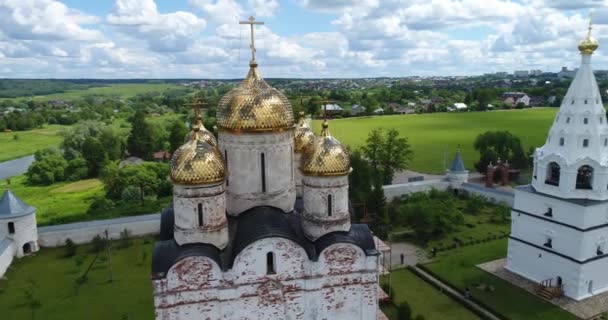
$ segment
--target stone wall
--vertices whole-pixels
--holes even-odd
[[[511,207],[513,206],[514,200],[514,192],[512,191],[501,190],[501,189],[488,188],[482,185],[469,183],[464,183],[461,189],[467,194],[469,194],[481,196],[493,202],[498,203],[502,203]]]
[[[449,182],[444,179],[438,179],[434,180],[430,180],[414,182],[411,182],[400,184],[387,185],[383,186],[385,196],[387,201],[391,201],[393,198],[418,192],[424,192],[429,191],[433,188],[439,190],[445,190],[449,187]]]
[[[123,230],[128,229],[132,236],[154,235],[160,233],[160,214],[152,214],[147,215],[105,220],[101,220],[60,225],[43,227],[38,227],[38,242],[41,247],[54,247],[64,245],[65,241],[69,238],[77,244],[82,244],[90,242],[97,235],[105,237],[106,229],[110,239],[116,239],[120,238],[120,234]]]
[[[10,265],[14,257],[14,251],[12,239],[4,238],[0,240],[0,278],[2,278]]]

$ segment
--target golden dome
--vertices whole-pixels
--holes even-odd
[[[328,176],[347,175],[351,171],[349,155],[345,147],[336,139],[330,135],[327,121],[324,121],[323,128],[319,137],[309,146],[305,149],[301,169],[304,175],[311,176]]]
[[[297,126],[295,131],[294,140],[294,151],[297,153],[302,153],[306,147],[314,141],[315,136],[313,132],[304,120],[304,113],[300,111],[300,118]]]
[[[594,51],[598,49],[599,45],[598,41],[591,36],[592,30],[592,23],[591,18],[590,18],[587,36],[585,39],[580,42],[578,47],[581,54],[589,54],[589,55],[594,53]]]
[[[267,84],[258,73],[256,61],[251,61],[248,75],[239,85],[228,93],[220,100],[217,110],[217,124],[219,128],[232,131],[257,132],[264,131],[277,131],[293,128],[294,124],[293,113],[292,108],[288,100],[281,92]]]
[[[197,135],[194,139],[187,142],[174,152],[171,162],[171,178],[174,183],[187,185],[202,184],[207,184],[221,182],[225,179],[226,173],[226,168],[223,157],[216,147],[205,141],[197,138]]]
[[[213,146],[217,146],[217,141],[215,137],[212,132],[208,131],[205,127],[202,122],[202,118],[199,114],[195,116],[195,121],[192,127],[192,130],[187,134],[185,138],[185,142],[192,140],[201,140]]]

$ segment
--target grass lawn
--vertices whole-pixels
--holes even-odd
[[[533,109],[485,112],[450,113],[440,113],[413,115],[402,115],[367,117],[340,119],[331,121],[330,128],[332,134],[346,144],[354,148],[364,145],[370,131],[379,127],[386,129],[397,129],[403,137],[407,137],[414,151],[414,156],[410,166],[412,170],[429,173],[443,173],[447,151],[447,165],[451,161],[454,152],[460,144],[465,164],[469,170],[473,169],[473,163],[477,161],[479,156],[473,147],[473,143],[478,134],[488,131],[501,130],[507,130],[520,138],[526,151],[531,146],[537,147],[543,144],[558,108],[539,108]],[[320,121],[314,121],[313,126],[316,131],[320,130]]]
[[[168,89],[179,88],[184,88],[175,84],[155,83],[124,83],[122,84],[111,84],[106,86],[94,87],[83,90],[73,90],[62,93],[57,93],[32,97],[14,98],[2,98],[5,99],[15,99],[20,100],[24,99],[29,100],[31,99],[36,100],[69,100],[78,99],[88,95],[94,95],[117,96],[127,98],[135,96],[140,94],[152,92],[161,92]]]
[[[494,292],[483,291],[473,288],[472,294],[485,303],[512,320],[574,320],[576,317],[547,302],[476,267],[480,263],[495,260],[506,256],[507,240],[503,239],[480,244],[474,245],[439,253],[436,261],[425,265],[431,270],[462,290],[467,286],[473,287],[477,284],[491,285],[495,288]]]
[[[395,295],[394,302],[397,305],[403,301],[407,301],[412,309],[413,316],[420,314],[424,316],[427,320],[442,320],[446,319],[455,320],[460,320],[479,319],[476,315],[472,313],[467,309],[422,280],[406,269],[400,269],[392,273],[392,279],[393,291]],[[387,313],[391,314],[395,311],[390,310]],[[397,319],[396,315],[390,319]]]
[[[74,320],[89,319],[94,320],[119,319],[153,319],[154,314],[152,286],[149,276],[153,240],[134,239],[134,245],[128,248],[112,250],[112,259],[113,282],[109,282],[109,263],[107,259],[96,262],[88,275],[88,280],[76,291],[75,280],[82,275],[95,256],[87,245],[78,247],[77,256],[84,256],[84,263],[76,267],[76,258],[63,258],[64,252],[63,248],[51,249],[44,249],[32,256],[14,261],[6,275],[6,280],[0,280],[0,307],[2,319],[21,320],[33,319],[31,309],[25,305],[25,293],[29,290],[42,305],[35,312],[35,319],[56,320]]]
[[[26,131],[4,132],[0,132],[0,155],[0,162],[14,159],[30,155],[38,150],[59,145],[63,138],[59,134],[62,129],[68,128],[68,126],[52,125],[48,125],[43,128]],[[17,135],[17,139],[13,138]]]

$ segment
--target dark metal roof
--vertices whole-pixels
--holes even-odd
[[[454,158],[451,165],[449,169],[450,172],[463,172],[467,171],[464,165],[460,151],[457,151],[455,154]]]
[[[0,200],[0,219],[5,219],[14,218],[34,213],[35,212],[35,208],[27,205],[21,200],[13,194],[11,190],[6,190]]]
[[[152,260],[152,278],[160,278],[164,277],[170,268],[179,261],[185,258],[195,256],[204,256],[209,258],[216,262],[220,266],[222,266],[222,261],[220,257],[220,250],[215,247],[216,246],[205,244],[191,244],[179,246],[174,240],[156,241],[154,248]]]
[[[266,238],[277,237],[288,239],[296,243],[305,250],[310,260],[317,261],[320,253],[326,248],[333,244],[340,243],[349,243],[359,246],[368,256],[378,254],[373,240],[373,236],[367,225],[361,224],[352,224],[349,232],[332,232],[320,238],[314,242],[307,239],[303,232],[301,224],[301,215],[296,212],[285,213],[280,209],[268,206],[254,207],[242,213],[237,217],[229,217],[230,243],[223,251],[210,244],[191,244],[180,247],[173,239],[174,215],[173,207],[171,206],[164,210],[161,216],[161,241],[156,243],[152,261],[152,271],[153,277],[164,277],[166,273],[175,263],[184,258],[192,256],[206,256],[217,262],[220,267],[224,270],[231,268],[237,255],[248,246],[255,242]]]

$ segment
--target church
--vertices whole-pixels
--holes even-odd
[[[516,188],[512,216],[512,230],[508,246],[507,269],[539,284],[549,290],[576,300],[581,300],[608,291],[608,252],[606,247],[608,238],[608,124],[599,89],[591,65],[591,58],[599,43],[591,37],[591,26],[588,35],[579,45],[582,62],[554,120],[544,145],[535,151],[532,184]]]
[[[220,100],[217,109],[218,139],[203,126],[199,111],[184,144],[176,150],[171,161],[171,179],[173,183],[173,203],[162,212],[160,241],[155,244],[152,262],[152,275],[156,320],[199,319],[377,319],[379,253],[368,225],[351,223],[348,189],[348,177],[351,171],[349,156],[345,146],[331,135],[328,121],[324,122],[320,135],[316,136],[302,118],[295,124],[292,107],[285,96],[262,79],[255,57],[253,26],[260,23],[250,18],[252,41],[252,55],[249,72],[244,80]]]

